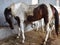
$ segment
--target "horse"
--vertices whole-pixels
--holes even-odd
[[[29,15],[33,16],[33,13],[32,13],[35,7],[39,6],[37,5],[33,5],[35,6],[30,5],[26,5],[28,4],[21,2],[23,3],[20,2],[18,3],[14,3],[9,6],[5,8],[4,13],[5,18],[9,25],[11,29],[14,29],[13,21],[12,18],[13,18],[17,21],[19,29],[19,32],[17,38],[19,38],[20,34],[20,29],[22,31],[22,35],[23,39],[22,38],[22,42],[23,44],[25,39],[24,30],[24,21],[27,20],[27,16]]]
[[[57,9],[52,5],[50,4],[48,5],[42,4],[40,5],[39,6],[35,8],[33,12],[34,16],[28,16],[27,20],[31,22],[33,21],[40,20],[42,18],[44,18],[45,26],[47,33],[44,43],[45,44],[46,44],[50,31],[51,33],[50,26],[53,20],[51,19],[55,18],[55,31],[58,36],[59,24],[59,17]],[[54,28],[54,25],[53,26]]]
[[[12,21],[13,16],[15,19],[16,19],[18,24],[19,30],[18,36],[20,36],[20,29],[22,31],[22,35],[23,39],[22,42],[23,44],[25,39],[24,30],[24,23],[31,23],[35,21],[40,20],[43,18],[44,18],[45,28],[46,26],[47,33],[44,43],[45,44],[47,42],[48,36],[50,32],[50,31],[49,27],[51,26],[49,26],[53,16],[55,19],[55,29],[57,36],[58,34],[58,27],[59,23],[58,19],[59,21],[58,14],[58,13],[55,7],[50,4],[49,5],[45,4],[37,5],[28,5],[24,3],[20,3],[22,2],[18,3],[14,3],[9,6],[5,9],[4,13],[6,20],[9,24],[11,29],[14,29]],[[9,20],[10,20],[10,21],[9,22]]]

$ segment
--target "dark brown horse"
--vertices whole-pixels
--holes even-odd
[[[50,24],[53,20],[52,20],[53,17],[55,19],[55,32],[56,32],[56,34],[58,35],[58,29],[59,29],[58,27],[59,27],[59,16],[58,16],[58,12],[54,6],[52,6],[51,4],[50,5],[48,4],[47,6],[46,4],[41,4],[41,5],[38,5],[34,7],[33,8],[31,7],[33,9],[33,12],[32,13],[33,13],[33,15],[28,15],[26,16],[27,13],[27,10],[30,11],[28,10],[29,9],[29,6],[22,3],[19,3],[11,6],[10,8],[7,7],[4,12],[4,14],[7,22],[10,24],[11,29],[13,29],[14,27],[13,28],[12,17],[14,17],[17,21],[18,22],[18,26],[21,27],[22,35],[23,36],[23,40],[22,41],[24,44],[25,36],[24,36],[24,24],[22,24],[27,22],[31,23],[38,20],[41,20],[42,18],[44,18],[44,22],[45,22],[45,27],[47,31],[46,38],[45,38],[44,44],[47,42],[47,39],[48,39],[49,34],[51,32],[49,28],[50,27]],[[21,4],[19,5],[20,6],[20,5],[23,6],[23,7],[20,7],[17,12],[17,9],[14,8],[15,5]],[[25,15],[26,17],[24,17]],[[19,28],[20,31],[20,28]],[[19,11],[21,11],[19,12]],[[25,7],[24,7],[25,6]],[[27,7],[28,7],[28,8]],[[15,12],[16,11],[16,12]],[[26,11],[26,12],[25,12]]]

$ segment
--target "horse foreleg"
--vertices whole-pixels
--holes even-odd
[[[21,37],[20,36],[20,28],[19,26],[19,30],[17,38]]]
[[[15,18],[18,24],[18,28],[19,26],[18,30],[18,34],[17,38],[21,37],[20,36],[20,21],[19,17],[16,16]]]
[[[24,22],[22,20],[20,23],[21,27],[22,35],[23,40],[22,38],[22,42],[23,44],[25,39],[24,30]]]

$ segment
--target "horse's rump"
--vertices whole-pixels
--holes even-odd
[[[28,10],[24,13],[28,16],[29,15],[33,16],[33,12],[34,8],[35,8],[39,5],[29,5]]]

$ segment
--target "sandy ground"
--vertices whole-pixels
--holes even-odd
[[[34,31],[30,31],[25,33],[26,39],[24,44],[21,43],[22,37],[21,35],[19,39],[16,38],[17,35],[12,36],[6,39],[0,41],[0,45],[41,45],[43,42],[45,35],[45,33],[40,30],[38,31],[32,30]],[[60,45],[60,31],[59,34],[58,38],[53,30],[52,33],[52,34],[50,38],[48,39],[47,44],[48,45]]]

